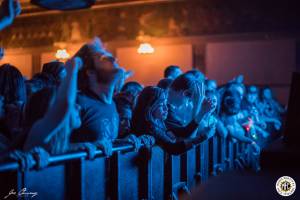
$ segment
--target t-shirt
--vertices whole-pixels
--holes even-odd
[[[114,100],[110,105],[104,102],[95,94],[91,92],[87,92],[85,93],[79,93],[77,97],[77,102],[81,107],[81,112],[80,114],[82,123],[80,128],[74,131],[71,135],[71,142],[91,142],[105,138],[106,139],[113,140],[118,137],[119,117]]]

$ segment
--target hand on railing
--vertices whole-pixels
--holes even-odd
[[[144,143],[145,148],[150,149],[155,143],[155,138],[153,136],[147,135],[143,135],[139,136],[139,137],[141,141],[143,145]]]
[[[34,148],[28,152],[21,151],[17,150],[12,151],[7,157],[19,163],[19,167],[21,171],[25,171],[30,169],[34,167],[34,165],[36,169],[42,169],[48,166],[49,162],[49,158],[50,156],[48,152],[42,148],[40,147],[36,147]]]
[[[86,157],[91,160],[95,158],[97,148],[94,144],[86,142],[82,142],[84,143],[77,143],[71,144],[71,151],[76,151],[81,150],[86,151],[88,156]]]
[[[101,149],[106,157],[110,157],[111,156],[113,152],[112,153],[113,146],[112,141],[107,139],[103,139],[98,141],[97,141],[94,143],[97,147]]]
[[[30,152],[35,160],[36,162],[35,168],[38,169],[42,169],[48,166],[49,162],[50,155],[49,154],[44,148],[40,147],[34,147]]]
[[[19,163],[19,169],[22,171],[26,171],[30,169],[35,165],[35,161],[32,154],[18,150],[15,150],[10,153],[9,152],[8,158]]]
[[[137,152],[138,152],[142,145],[141,141],[138,137],[133,134],[130,134],[127,138],[130,143],[134,145],[134,151]]]
[[[140,148],[144,145],[145,148],[149,149],[155,144],[155,140],[153,136],[147,135],[142,135],[138,137],[136,137],[136,136],[132,134],[127,137],[129,142],[133,144],[135,148],[134,151],[137,152],[138,152]]]

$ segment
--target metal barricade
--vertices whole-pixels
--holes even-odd
[[[37,192],[38,196],[34,199],[52,200],[71,199],[71,200],[126,199],[176,199],[180,198],[180,194],[189,194],[191,189],[198,183],[202,183],[208,179],[210,175],[217,175],[226,170],[230,170],[234,169],[234,160],[244,158],[249,162],[250,158],[246,150],[250,147],[216,135],[214,137],[197,145],[181,155],[171,155],[165,152],[160,147],[155,146],[150,149],[142,149],[138,152],[134,152],[132,144],[125,144],[113,147],[113,155],[109,158],[104,157],[101,150],[97,150],[95,160],[86,160],[88,154],[84,152],[69,153],[50,157],[48,167],[44,169],[38,170],[33,169],[25,171],[19,171],[19,163],[13,162],[0,163],[0,198],[5,197],[11,190],[20,191],[25,188],[31,192]],[[27,199],[21,197],[18,199]]]

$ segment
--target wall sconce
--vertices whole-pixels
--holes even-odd
[[[59,60],[65,60],[69,58],[70,56],[66,49],[61,49],[57,50],[57,51],[55,55],[55,57]]]
[[[154,49],[150,43],[141,43],[137,51],[139,54],[150,54],[154,53],[155,50]]]

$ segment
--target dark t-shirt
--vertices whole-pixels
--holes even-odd
[[[105,138],[111,140],[115,140],[118,136],[119,117],[114,100],[111,104],[104,103],[95,93],[89,92],[87,93],[79,93],[77,97],[77,102],[81,107],[81,119],[82,123],[80,128],[72,132],[71,138],[71,142],[91,142]]]

